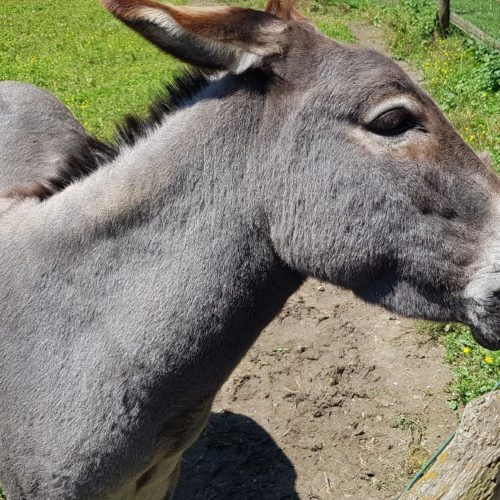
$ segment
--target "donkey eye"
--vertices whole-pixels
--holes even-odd
[[[395,108],[381,114],[371,122],[367,127],[376,134],[387,136],[393,136],[402,134],[416,125],[415,119],[409,111],[404,108]]]

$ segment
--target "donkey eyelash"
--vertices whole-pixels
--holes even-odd
[[[364,121],[367,125],[383,114],[394,109],[401,108],[406,110],[416,116],[419,114],[419,110],[420,108],[417,102],[412,98],[408,96],[398,96],[400,97],[388,99],[379,103],[371,108],[366,114]]]

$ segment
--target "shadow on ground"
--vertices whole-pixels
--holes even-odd
[[[295,489],[296,474],[293,465],[267,432],[249,417],[229,412],[211,414],[207,428],[198,441],[184,456],[181,471],[181,476],[174,500],[298,500],[299,498]]]

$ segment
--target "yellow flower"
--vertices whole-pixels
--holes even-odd
[[[493,363],[493,359],[492,356],[486,356],[484,360],[485,360],[486,363],[491,364]]]
[[[469,347],[465,347],[464,346],[463,351],[465,354],[470,353],[471,349]]]

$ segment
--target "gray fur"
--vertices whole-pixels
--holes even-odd
[[[217,79],[185,108],[178,110],[108,165],[43,202],[28,200],[5,213],[0,220],[1,281],[0,286],[0,478],[10,499],[160,498],[173,492],[180,454],[198,435],[216,392],[261,331],[306,276],[314,276],[348,288],[365,299],[403,315],[442,320],[474,321],[478,340],[491,347],[500,348],[498,232],[490,228],[498,223],[499,178],[468,148],[434,104],[394,63],[373,51],[332,42],[303,21],[288,22],[286,51],[259,69]],[[427,132],[415,128],[398,137],[379,136],[365,127],[364,120],[381,102],[401,95],[412,101]],[[153,466],[161,469],[167,479],[155,490],[133,489]],[[24,176],[23,167],[2,161],[3,180]],[[470,285],[484,280],[488,273],[488,288]]]
[[[1,126],[0,143],[0,192],[13,185],[32,182],[39,178],[53,176],[64,167],[65,160],[89,137],[84,129],[61,102],[49,93],[35,86],[21,82],[3,81],[0,85],[0,122]]]

